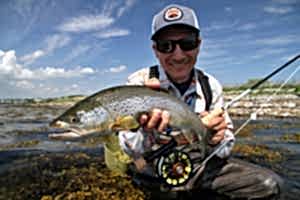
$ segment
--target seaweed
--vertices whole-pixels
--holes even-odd
[[[55,154],[43,154],[30,158],[25,158],[17,163],[3,175],[0,181],[0,199],[41,199],[45,200],[74,199],[124,199],[141,200],[146,198],[144,193],[133,185],[129,176],[115,173],[106,168],[102,158],[103,157],[91,156],[85,153],[79,153],[61,154],[57,153]]]

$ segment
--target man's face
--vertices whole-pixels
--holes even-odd
[[[197,60],[197,56],[199,52],[200,40],[193,31],[187,28],[183,27],[167,27],[158,35],[154,42],[153,47],[155,54],[164,70],[170,77],[174,81],[178,83],[184,82],[188,80],[191,72]]]

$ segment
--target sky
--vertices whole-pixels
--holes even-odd
[[[126,83],[128,75],[141,68],[158,64],[151,47],[151,26],[153,16],[167,5],[174,3],[190,7],[194,9],[199,19],[202,41],[200,52],[196,66],[216,77],[224,86],[241,84],[250,79],[261,78],[300,53],[300,0],[172,0],[37,0],[0,0],[0,98],[43,98],[82,94],[89,95],[104,88]],[[300,62],[299,61],[277,76],[273,81],[284,81]],[[298,72],[291,81],[300,82],[300,76]]]

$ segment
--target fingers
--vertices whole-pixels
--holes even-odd
[[[144,169],[146,165],[146,160],[145,162],[144,158],[141,157],[139,158],[135,160],[134,159],[134,163],[138,171],[140,172]]]
[[[200,113],[199,116],[202,117],[203,117],[209,114],[209,112],[208,111],[204,111]]]
[[[215,145],[219,144],[224,138],[225,136],[225,129],[223,129],[219,131],[212,135],[208,142],[210,145]]]
[[[160,81],[156,78],[152,78],[150,79],[145,82],[145,86],[148,87],[152,88],[153,89],[159,89],[160,87]]]
[[[163,132],[167,127],[170,119],[170,115],[169,112],[168,112],[164,110],[163,112],[162,110],[161,121],[161,122],[158,128],[158,131]]]
[[[139,121],[140,125],[144,126],[147,122],[148,120],[148,115],[144,114],[140,116]]]
[[[163,110],[157,109],[153,109],[151,115],[151,116],[146,126],[147,129],[152,129],[156,127],[157,127],[157,126],[161,119],[162,111]]]
[[[227,123],[226,123],[224,118],[222,117],[224,119],[220,119],[219,123],[216,124],[212,129],[216,131],[222,130],[223,129],[227,129]]]
[[[152,129],[156,129],[160,132],[163,132],[167,127],[169,123],[170,119],[170,114],[168,111],[155,108],[156,109],[153,109],[150,115],[143,114],[139,119],[140,124],[145,127],[146,132],[148,129],[148,131]]]
[[[205,117],[201,118],[202,121],[205,127],[209,129],[217,129],[215,128],[222,124],[225,120],[223,116],[216,116],[212,118],[209,119],[209,121],[207,117],[210,115],[206,115]]]
[[[211,145],[216,145],[220,143],[224,138],[225,134],[225,130],[227,129],[227,124],[223,115],[224,113],[225,112],[221,109],[216,109],[208,113],[206,112],[200,113],[200,118],[202,115],[202,118],[201,119],[205,127],[210,130],[211,135],[209,138],[208,143]]]
[[[201,116],[202,115],[203,115],[205,116],[201,118],[203,119],[201,119],[203,124],[208,127],[212,126],[211,125],[211,121],[215,118],[218,117],[222,117],[224,113],[224,110],[221,108],[217,108],[208,113],[207,112],[203,112],[202,114],[200,112],[200,118]]]

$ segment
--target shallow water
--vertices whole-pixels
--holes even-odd
[[[103,164],[103,153],[102,146],[97,140],[65,142],[52,140],[48,139],[48,133],[53,130],[49,129],[48,124],[53,118],[57,116],[66,109],[62,107],[55,107],[43,106],[45,107],[0,104],[0,199],[50,199],[55,196],[59,199],[71,197],[67,195],[75,195],[73,199],[80,199],[79,195],[90,195],[95,199],[97,195],[101,195],[101,199],[112,199],[113,197],[124,199],[127,195],[133,199],[142,199],[146,197],[135,188],[128,182],[119,181],[113,182],[115,176],[108,171]],[[300,147],[299,143],[300,127],[300,120],[288,118],[284,119],[259,119],[250,123],[241,135],[237,136],[237,144],[247,145],[252,148],[263,147],[264,153],[260,154],[253,154],[250,152],[235,152],[234,155],[243,159],[253,162],[271,169],[280,175],[284,179],[286,188],[284,192],[286,200],[298,199],[300,192]],[[235,126],[238,127],[245,119],[234,119]],[[77,188],[78,191],[74,193],[74,185],[87,185],[86,188]],[[95,180],[95,174],[100,173],[100,178]],[[98,185],[102,185],[100,190]]]

